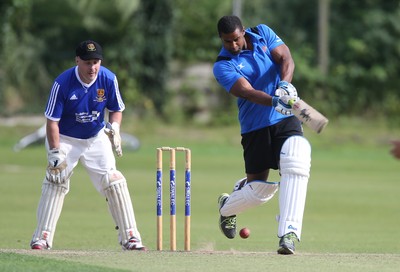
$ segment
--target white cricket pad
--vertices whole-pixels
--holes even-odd
[[[49,247],[51,249],[57,223],[62,209],[65,196],[69,190],[69,180],[62,184],[49,182],[45,179],[42,186],[42,194],[39,203],[37,211],[37,227],[33,235],[32,239],[32,243],[33,243],[39,240],[46,240]]]
[[[235,183],[233,191],[240,190],[247,182],[247,177],[245,177],[239,180]]]
[[[229,216],[236,215],[250,208],[258,206],[265,203],[271,199],[277,191],[279,186],[277,182],[268,182],[257,180],[245,184],[243,187],[237,186],[239,183],[235,184],[235,188],[223,206],[220,210],[221,216]]]
[[[104,176],[102,184],[107,200],[110,212],[115,222],[118,227],[119,233],[119,237],[121,245],[125,245],[131,237],[137,238],[139,246],[141,245],[141,238],[140,234],[137,229],[133,207],[131,199],[127,185],[126,180],[120,171],[113,170]]]
[[[300,241],[302,229],[302,224],[306,198],[308,179],[310,175],[311,159],[311,147],[308,141],[303,136],[292,136],[286,140],[282,147],[280,157],[280,170],[281,176],[279,200],[280,214],[278,217],[279,224],[278,229],[278,238],[290,232],[294,232]]]

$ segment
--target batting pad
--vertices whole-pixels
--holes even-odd
[[[300,240],[302,229],[302,223],[306,198],[308,179],[310,174],[311,160],[311,147],[308,141],[304,137],[298,136],[292,136],[286,140],[282,147],[280,157],[280,170],[281,176],[279,200],[280,213],[278,231],[278,238],[290,232],[294,232],[299,240]]]
[[[245,177],[239,180],[235,183],[233,191],[240,190],[247,182],[247,177]]]
[[[265,203],[271,199],[274,195],[278,189],[278,182],[267,182],[258,180],[247,183],[242,188],[233,191],[223,206],[220,210],[221,216],[229,216],[236,215],[250,208],[258,206]]]
[[[62,184],[52,183],[45,180],[42,186],[42,193],[38,207],[37,214],[37,218],[38,224],[33,236],[32,242],[39,240],[46,240],[49,247],[51,249],[57,222],[60,216],[63,205],[64,199],[69,190],[69,180]]]
[[[113,170],[105,176],[103,182],[103,186],[110,212],[115,222],[118,227],[119,233],[119,237],[121,245],[126,244],[131,237],[137,238],[139,244],[141,241],[140,232],[138,232],[136,223],[132,204],[131,199],[127,185],[126,180],[122,174],[122,173],[116,170]]]

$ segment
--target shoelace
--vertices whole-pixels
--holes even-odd
[[[236,226],[236,218],[235,216],[233,217],[229,217],[227,218],[222,222],[226,223],[225,226],[225,228],[230,229],[234,229]]]
[[[291,233],[290,233],[286,235],[285,235],[283,240],[286,244],[288,242],[293,244],[294,242],[297,238],[295,234]]]

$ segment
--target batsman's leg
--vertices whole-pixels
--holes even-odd
[[[235,188],[226,200],[220,210],[221,215],[226,216],[236,215],[250,208],[258,206],[267,202],[272,198],[278,189],[278,182],[271,182],[256,180],[248,183],[246,181],[242,186],[238,185],[239,181],[235,186]]]
[[[52,246],[53,239],[59,217],[62,209],[65,196],[69,190],[69,180],[62,184],[51,183],[45,179],[42,186],[42,192],[37,211],[37,227],[33,235],[31,243],[31,249],[50,249]]]
[[[281,149],[280,162],[280,170],[281,176],[279,200],[280,214],[279,218],[278,235],[281,239],[278,254],[293,254],[295,249],[294,244],[294,240],[300,240],[301,236],[303,216],[304,212],[306,197],[308,181],[310,173],[311,161],[311,147],[308,141],[303,136],[292,136],[286,140]]]
[[[269,182],[258,180],[253,181],[248,183],[246,177],[236,182],[232,195],[224,194],[221,195],[218,200],[220,207],[220,216],[219,223],[221,231],[227,238],[231,239],[235,237],[236,233],[236,215],[250,208],[258,206],[267,202],[272,198],[278,189],[278,182]]]
[[[125,250],[146,250],[142,243],[141,237],[136,224],[133,206],[125,178],[119,170],[112,170],[103,177],[102,185],[112,217],[117,225],[119,233],[120,243]]]

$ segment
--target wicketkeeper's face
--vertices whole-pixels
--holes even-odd
[[[78,57],[76,57],[76,61],[78,68],[78,72],[81,80],[85,83],[90,83],[94,80],[95,80],[99,71],[101,64],[101,60],[99,59],[83,60]]]
[[[245,30],[243,29],[237,28],[234,32],[230,33],[221,33],[220,37],[222,41],[224,48],[230,52],[231,53],[235,55],[239,54],[243,48],[244,48],[246,43],[245,38]]]

